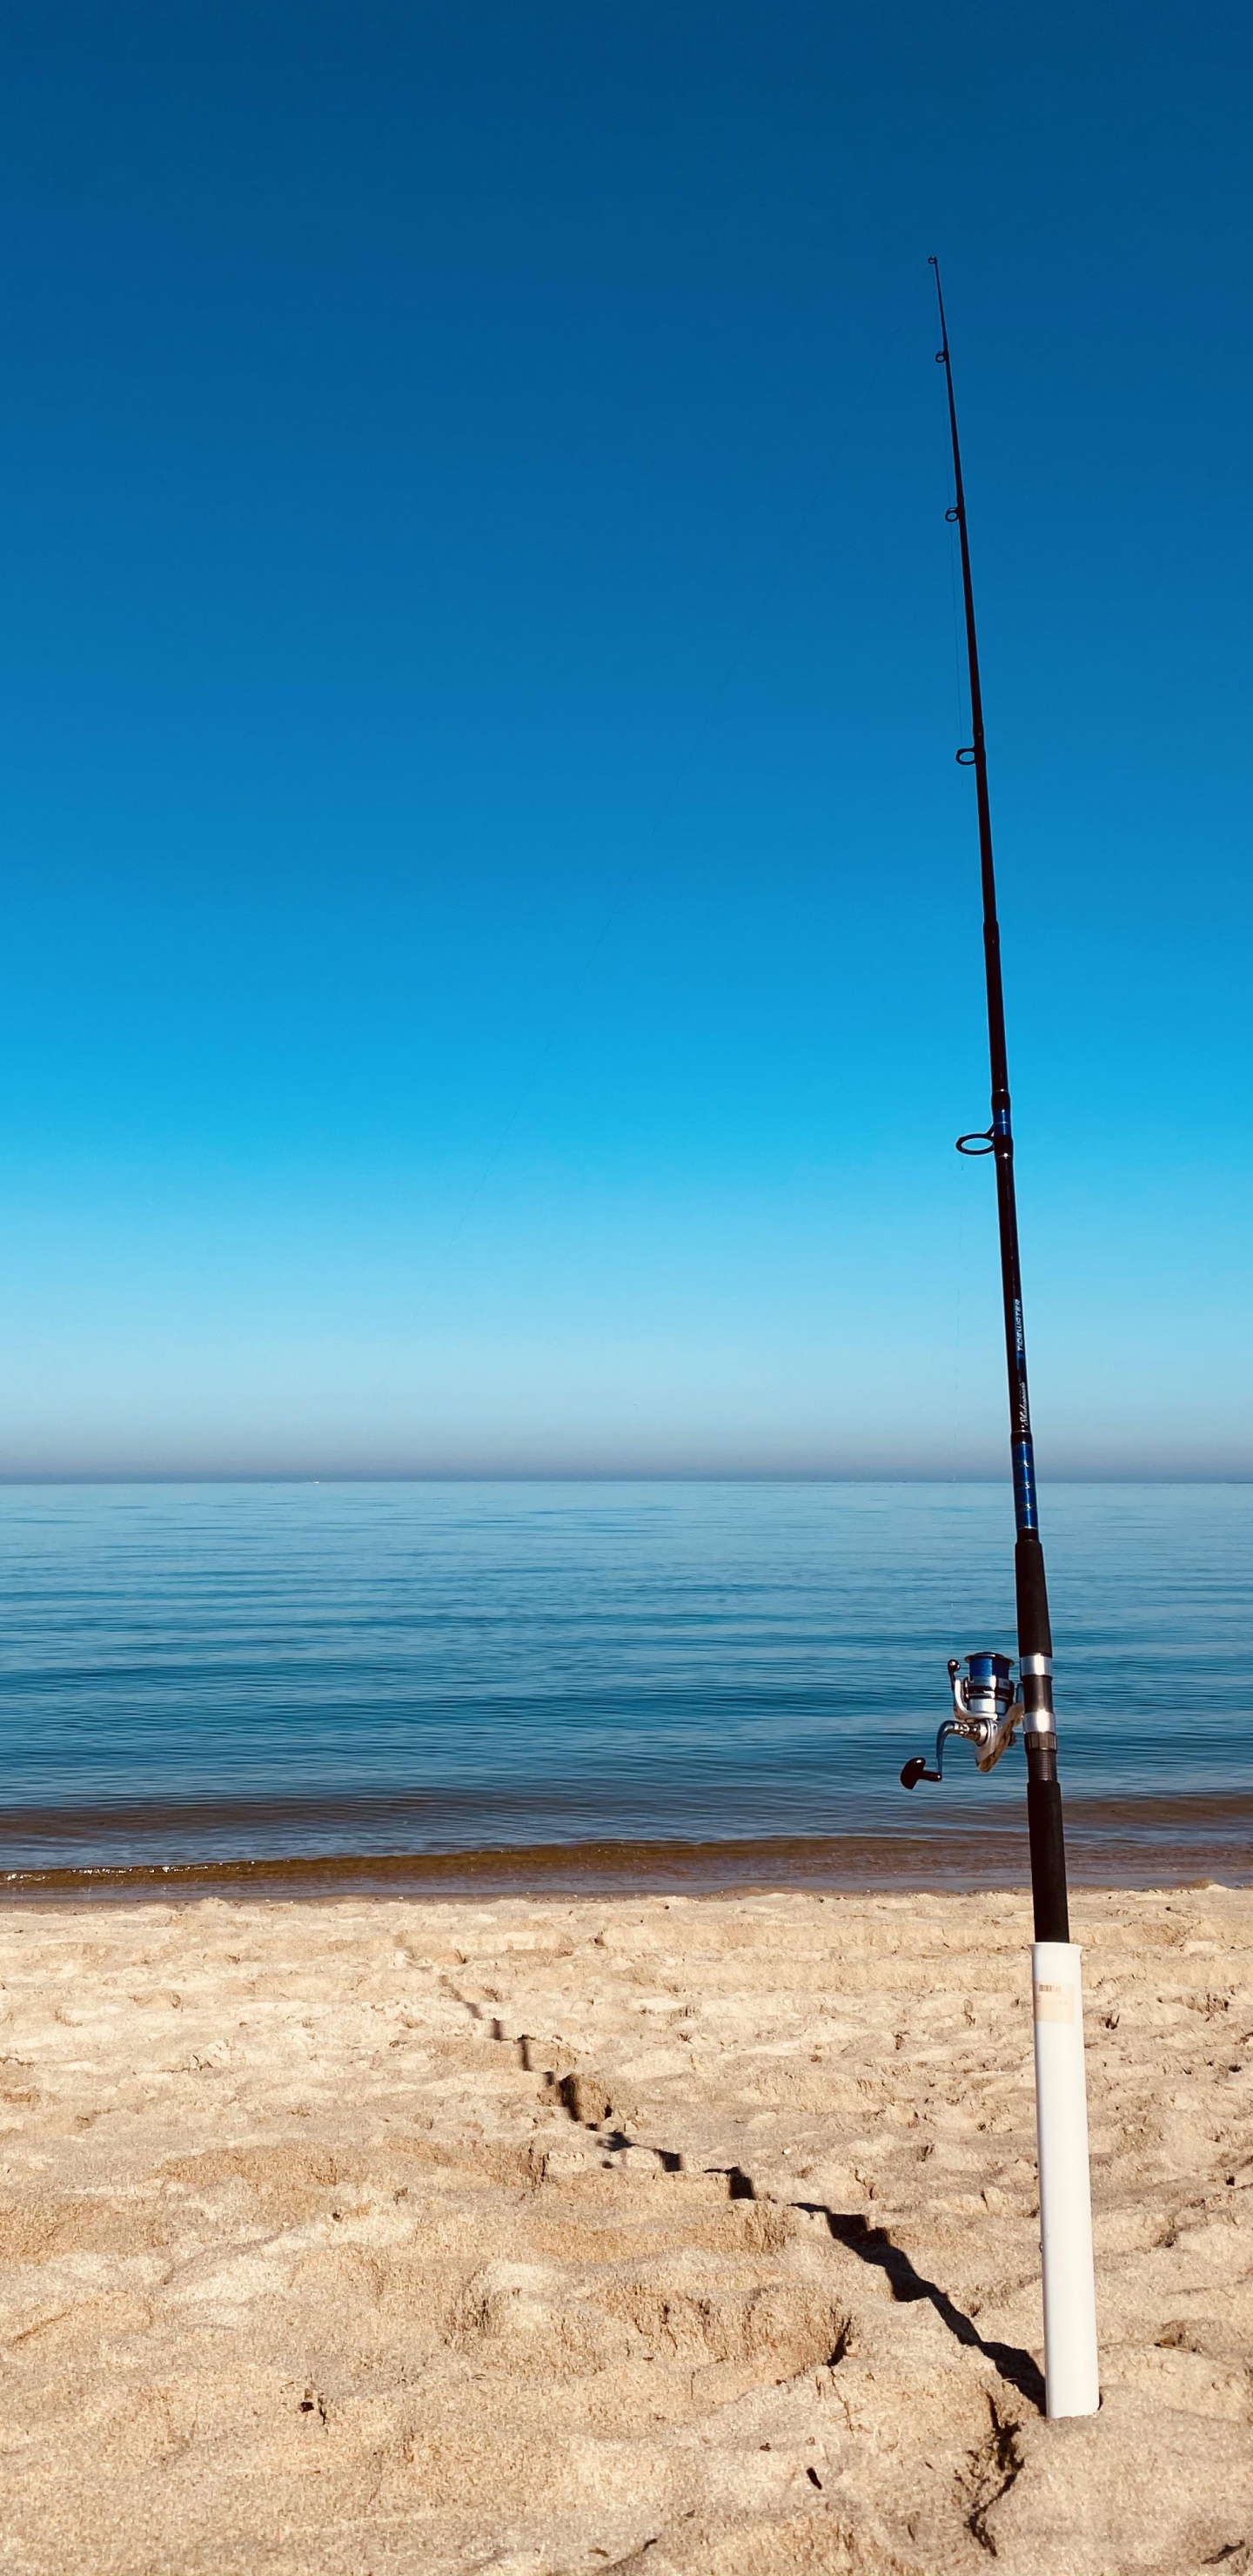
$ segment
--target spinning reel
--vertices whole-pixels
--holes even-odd
[[[920,1780],[939,1782],[943,1776],[943,1755],[946,1738],[955,1736],[973,1743],[977,1770],[990,1773],[1004,1753],[1024,1715],[1022,1699],[1014,1690],[1011,1659],[997,1652],[982,1649],[966,1657],[967,1672],[962,1672],[959,1658],[949,1659],[948,1668],[954,1714],[938,1728],[934,1769],[929,1768],[924,1757],[911,1757],[900,1773],[902,1785],[911,1791]]]

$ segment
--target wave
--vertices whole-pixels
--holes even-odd
[[[840,1890],[1000,1889],[1027,1884],[1026,1826],[919,1820],[915,1829],[836,1835],[550,1842],[425,1851],[325,1852],[184,1861],[21,1867],[0,1871],[0,1898],[10,1902],[267,1897],[619,1894],[674,1891],[692,1893],[764,1887]],[[1239,1886],[1253,1881],[1253,1795],[1237,1793],[1073,1800],[1066,1817],[1070,1875],[1075,1884],[1128,1887],[1215,1881]],[[146,1807],[131,1820],[151,1833],[155,1810]],[[213,1819],[222,1823],[222,1802],[213,1802]],[[108,1820],[116,1833],[121,1819],[113,1809]],[[57,1810],[63,1834],[69,1818]]]

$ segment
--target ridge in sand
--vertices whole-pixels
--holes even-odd
[[[233,1901],[8,1908],[0,1918],[4,2418],[0,2569],[19,2576],[759,2576],[942,2576],[996,2565],[1002,2576],[1184,2576],[1253,2570],[1253,1894],[1210,1889],[1082,1897],[1103,2394],[1100,2416],[1068,2425],[1042,2421],[1027,1908],[1014,1896],[768,1895]]]

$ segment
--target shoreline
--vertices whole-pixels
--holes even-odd
[[[914,1830],[805,1836],[620,1838],[415,1851],[287,1853],[0,1868],[0,1906],[256,1896],[308,1901],[335,1897],[579,1896],[760,1891],[989,1893],[1014,1891],[1025,1883],[1028,1865],[1025,1821],[976,1823],[951,1811],[919,1815]],[[1236,1791],[1227,1796],[1070,1800],[1066,1820],[1069,1872],[1075,1886],[1104,1890],[1253,1885],[1253,1797]]]

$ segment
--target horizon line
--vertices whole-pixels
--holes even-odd
[[[860,1469],[615,1467],[370,1469],[342,1468],[191,1468],[181,1469],[125,1468],[0,1471],[0,1489],[61,1486],[272,1485],[582,1484],[927,1485],[1012,1485],[1011,1470],[973,1469],[944,1472],[929,1468]],[[1242,1486],[1253,1484],[1253,1468],[1132,1468],[1112,1466],[1058,1469],[1041,1477],[1041,1485]]]

